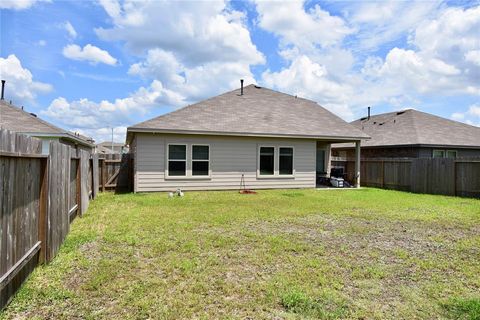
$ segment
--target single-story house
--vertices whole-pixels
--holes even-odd
[[[180,188],[187,190],[208,190],[239,189],[243,179],[247,188],[254,189],[281,188],[315,188],[318,175],[328,175],[330,159],[330,144],[341,142],[354,142],[357,147],[357,173],[356,185],[359,187],[360,143],[367,135],[320,106],[316,102],[253,85],[240,88],[132,126],[127,129],[127,142],[134,157],[134,192],[159,191],[168,191]]]
[[[412,109],[375,115],[370,116],[370,108],[368,116],[351,122],[351,124],[372,138],[363,143],[361,149],[362,158],[453,158],[480,157],[480,127],[473,126]],[[332,146],[332,156],[337,160],[353,159],[355,155],[354,144],[336,144]]]
[[[58,127],[38,117],[36,114],[28,112],[19,107],[13,105],[2,99],[0,99],[0,128],[42,139],[42,153],[48,154],[49,150],[50,141],[57,140],[64,144],[69,145],[76,149],[81,149],[93,153],[95,146],[93,139],[69,131]]]

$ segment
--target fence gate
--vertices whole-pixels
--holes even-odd
[[[102,156],[98,159],[100,168],[99,175],[100,187],[102,191],[109,190],[113,190],[117,192],[126,191],[133,191],[133,181],[132,177],[133,173],[133,157],[129,154],[107,154]]]

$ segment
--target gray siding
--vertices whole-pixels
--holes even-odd
[[[170,191],[180,188],[187,190],[208,190],[239,189],[242,172],[245,176],[246,187],[253,189],[282,188],[315,188],[316,140],[242,137],[180,135],[136,134],[135,143],[135,192],[160,191]],[[204,144],[210,144],[210,162],[211,176],[207,179],[203,178],[177,179],[165,178],[166,149],[167,143]],[[270,178],[257,178],[257,151],[259,145],[277,146],[294,146],[294,167],[295,173],[293,178],[274,177]],[[191,169],[190,152],[187,152],[187,171]]]

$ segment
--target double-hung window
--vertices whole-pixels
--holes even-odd
[[[186,160],[187,152],[187,146],[178,144],[168,144],[168,176],[186,176],[186,168],[187,158]]]
[[[260,175],[274,175],[274,170],[275,148],[273,147],[260,147],[259,164],[259,171]]]
[[[209,163],[210,159],[209,152],[209,145],[192,145],[192,176],[209,176]]]
[[[279,175],[293,175],[293,148],[291,147],[280,147],[279,150]]]

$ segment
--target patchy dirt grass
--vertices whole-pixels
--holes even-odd
[[[135,194],[124,195],[104,194],[92,204],[87,214],[74,222],[70,233],[59,254],[51,264],[37,269],[4,312],[0,314],[0,319],[185,319],[306,319],[310,318],[331,319],[478,319],[480,300],[480,205],[479,200],[413,194],[373,189],[346,191],[289,190],[261,191],[256,195],[242,195],[232,192],[188,192],[185,198],[168,199],[165,194]]]

